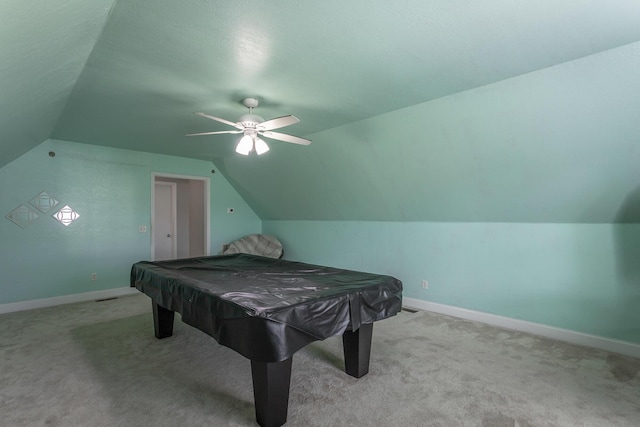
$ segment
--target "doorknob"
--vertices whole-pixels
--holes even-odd
[[[166,238],[167,237],[171,237],[171,234],[167,234]]]

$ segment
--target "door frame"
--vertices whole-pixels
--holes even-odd
[[[204,192],[203,197],[205,225],[204,223],[205,233],[205,245],[204,252],[206,256],[210,255],[211,238],[210,231],[210,178],[208,177],[174,174],[155,172],[151,172],[151,203],[150,222],[151,226],[150,239],[150,250],[151,260],[155,260],[155,245],[153,229],[155,222],[155,189],[156,177],[163,178],[168,178],[203,181]]]

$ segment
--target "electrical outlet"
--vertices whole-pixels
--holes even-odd
[[[429,289],[429,285],[427,280],[422,280],[422,288],[425,289]]]
[[[92,281],[96,281],[97,279],[97,273],[91,273],[91,279]]]

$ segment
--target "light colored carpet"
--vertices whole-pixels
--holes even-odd
[[[375,324],[370,373],[359,380],[344,374],[340,336],[310,345],[294,355],[287,426],[640,426],[640,360],[430,313],[403,313]],[[76,304],[0,315],[0,426],[254,426],[255,419],[249,361],[176,318],[174,337],[162,340],[154,339],[150,300],[142,294],[112,300]]]

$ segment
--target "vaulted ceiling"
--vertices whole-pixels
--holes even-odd
[[[492,0],[317,1],[289,0],[275,2],[204,0],[184,2],[169,0],[3,0],[0,4],[0,168],[48,138],[211,160],[263,219],[310,219],[416,221],[636,222],[640,220],[640,5],[637,0],[530,1]],[[262,102],[256,112],[266,119],[294,113],[302,122],[281,131],[313,139],[308,147],[268,140],[271,150],[266,155],[245,157],[234,153],[236,134],[186,138],[185,133],[228,130],[225,125],[192,114],[201,111],[234,121],[246,111],[239,101],[249,95]]]

